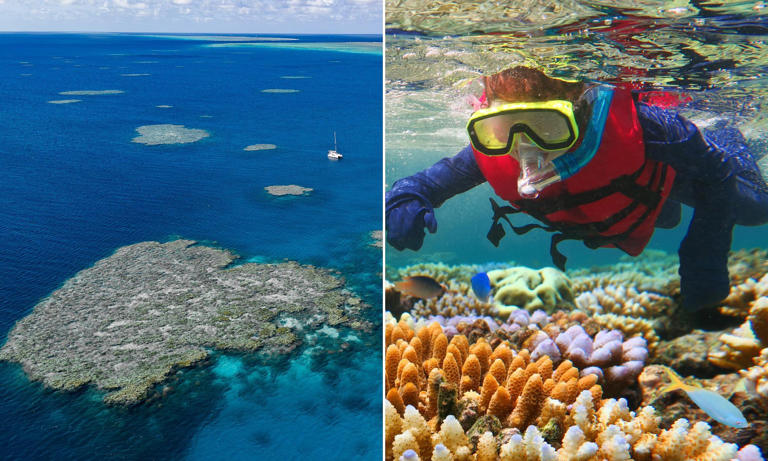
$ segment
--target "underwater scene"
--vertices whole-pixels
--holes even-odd
[[[172,35],[0,33],[0,88],[4,99],[0,119],[0,460],[90,459],[264,459],[381,458],[381,296],[382,252],[381,211],[382,40],[378,35]],[[332,148],[343,154],[343,161],[328,158]]]
[[[440,2],[386,1],[385,96],[385,460],[762,460],[768,451],[768,112],[768,9],[763,1],[605,1]]]

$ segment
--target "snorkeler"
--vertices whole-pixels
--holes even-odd
[[[734,224],[753,226],[768,223],[768,188],[742,135],[736,128],[726,127],[701,132],[694,124],[674,112],[642,102],[641,96],[625,88],[554,79],[535,69],[518,66],[483,79],[486,88],[466,126],[471,143],[454,157],[443,159],[427,169],[396,181],[386,195],[386,240],[397,250],[421,248],[426,228],[433,234],[438,229],[433,210],[450,198],[488,180],[496,194],[512,206],[500,206],[491,198],[494,216],[488,237],[496,247],[505,233],[499,220],[504,219],[518,235],[538,227],[554,233],[550,250],[555,265],[564,270],[565,258],[556,247],[564,239],[580,239],[589,248],[616,247],[633,256],[640,254],[656,228],[674,228],[681,220],[681,203],[694,207],[694,215],[679,249],[682,304],[689,311],[713,307],[729,294],[728,256]],[[513,227],[507,214],[523,212],[543,223]]]

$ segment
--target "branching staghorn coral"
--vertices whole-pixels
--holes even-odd
[[[611,284],[580,293],[575,300],[576,307],[591,314],[603,314],[610,313],[620,315],[650,319],[670,315],[677,306],[673,299],[668,296],[652,292],[645,291],[639,292],[632,286]]]
[[[719,338],[722,343],[719,349],[710,350],[707,357],[710,362],[722,368],[737,370],[745,369],[753,364],[753,359],[760,354],[761,349],[768,347],[768,295],[751,302],[747,320],[740,326],[729,333],[722,334]]]
[[[617,286],[632,287],[638,292],[650,292],[670,296],[679,291],[678,260],[677,256],[656,250],[646,250],[641,256],[634,258],[622,257],[622,262],[608,266],[586,269],[576,269],[568,270],[567,274],[571,281],[574,294],[576,295],[599,288],[604,288],[608,286]]]
[[[458,265],[452,266],[441,263],[422,263],[398,269],[388,269],[386,278],[391,279],[402,280],[409,276],[422,275],[426,275],[434,279],[440,283],[446,283],[450,281],[458,281],[468,283],[472,276],[483,269],[477,265]]]
[[[743,317],[747,315],[750,308],[755,301],[762,297],[768,297],[768,272],[758,279],[754,278],[747,278],[744,282],[737,285],[732,284],[730,292],[727,298],[721,302],[722,305],[719,310],[722,314],[737,317]]]
[[[414,317],[419,317],[442,316],[446,317],[463,316],[497,316],[499,313],[497,307],[491,303],[482,301],[472,294],[469,293],[470,289],[468,284],[449,281],[444,294],[438,298],[433,298],[416,301],[410,311]]]
[[[669,296],[648,291],[639,291],[631,285],[614,285],[610,284],[603,287],[598,287],[581,293],[577,296],[575,301],[577,308],[593,316],[595,321],[609,328],[619,329],[629,336],[637,334],[641,335],[648,341],[651,351],[655,349],[659,339],[656,331],[665,329],[664,322],[668,322],[677,307],[676,302]]]
[[[768,272],[768,250],[757,248],[752,249],[742,249],[730,252],[728,260],[728,266],[731,285],[737,285],[742,283],[751,278],[758,279]]]
[[[746,370],[742,370],[739,372],[744,379],[745,387],[748,393],[753,396],[768,404],[768,347],[761,351],[759,356],[755,360],[755,365]]]
[[[475,460],[528,461],[630,460],[645,461],[657,460],[670,461],[699,460],[720,461],[762,459],[756,446],[748,445],[739,450],[737,445],[726,443],[712,434],[707,423],[699,422],[692,425],[685,419],[677,419],[668,430],[659,428],[659,418],[651,406],[642,407],[636,412],[630,411],[624,399],[609,399],[601,401],[599,408],[595,408],[594,399],[589,391],[583,391],[567,411],[551,419],[568,428],[562,437],[550,442],[536,425],[528,425],[524,430],[524,435],[514,434],[505,441],[492,432],[484,432],[474,445],[461,425],[453,415],[449,415],[438,425],[433,426],[412,406],[407,407],[402,418],[391,402],[385,401],[385,427],[387,460],[398,459],[408,450],[413,450],[422,459],[444,460],[455,459]],[[430,428],[429,444],[426,443],[425,426]]]

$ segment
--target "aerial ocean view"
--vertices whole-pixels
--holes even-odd
[[[382,63],[380,35],[171,35],[4,33],[0,35],[0,345],[0,459],[377,459],[381,458],[381,261]],[[343,160],[329,160],[326,152],[334,147],[334,134]]]

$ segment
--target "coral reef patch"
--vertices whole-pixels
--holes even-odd
[[[296,185],[274,185],[270,186],[266,186],[264,189],[271,195],[278,196],[292,195],[296,196],[307,195],[314,190],[313,189],[300,186]]]
[[[276,149],[277,146],[273,144],[254,144],[252,145],[246,146],[243,150],[247,151],[251,151],[270,150]]]
[[[385,459],[480,460],[600,460],[604,459],[665,460],[691,459],[760,460],[768,448],[768,328],[768,252],[758,249],[737,251],[729,254],[730,294],[713,313],[721,320],[698,319],[681,308],[677,257],[658,251],[646,251],[642,256],[609,266],[576,269],[563,273],[551,268],[538,269],[499,264],[449,266],[438,262],[399,268],[387,267],[385,331]],[[687,382],[719,394],[738,408],[747,421],[747,427],[730,427],[716,421],[682,392],[664,392],[670,380],[657,364],[668,365],[687,377]],[[401,293],[393,282],[414,275],[430,276],[446,288],[442,296],[423,300]],[[486,303],[473,294],[468,281],[477,272],[487,272],[491,283],[491,296]]]
[[[296,93],[300,91],[301,90],[293,89],[280,89],[274,88],[276,89],[265,89],[260,91],[263,93],[279,93],[283,94],[288,93]]]
[[[75,90],[73,91],[63,91],[58,94],[63,95],[106,95],[121,94],[125,92],[121,90]]]
[[[48,103],[53,104],[69,104],[78,102],[82,102],[81,101],[80,99],[63,99],[59,100],[51,100],[47,101]]]
[[[165,124],[158,124],[156,125],[147,125],[139,127],[135,130],[139,133],[139,136],[133,138],[131,142],[149,145],[182,144],[195,142],[210,136],[208,132],[204,130],[187,128],[183,125]]]
[[[165,243],[144,242],[120,248],[112,255],[79,272],[37,305],[31,314],[17,322],[0,352],[0,360],[19,362],[29,377],[57,390],[74,390],[90,384],[106,392],[105,402],[115,404],[135,404],[145,399],[151,388],[179,368],[190,366],[205,359],[211,349],[255,352],[267,355],[288,353],[300,345],[304,334],[324,327],[370,329],[360,314],[367,306],[343,287],[343,281],[324,270],[291,262],[277,264],[235,263],[238,257],[228,251],[200,245],[190,240],[178,240]]]

